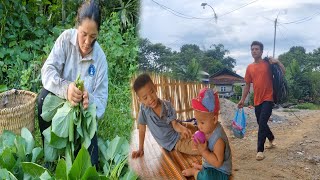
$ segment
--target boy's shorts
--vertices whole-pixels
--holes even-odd
[[[197,149],[193,149],[195,148],[193,145],[193,140],[190,138],[186,139],[182,139],[180,136],[180,138],[176,144],[175,146],[175,150],[176,150],[183,153],[191,155],[199,155],[199,153]],[[191,130],[191,133],[194,134],[198,129],[198,128],[190,123],[183,123],[181,124]]]
[[[226,174],[213,168],[209,168],[211,167],[207,168],[202,168],[201,172],[200,170],[197,176],[197,180],[207,180],[211,179],[220,180],[227,180],[229,179],[229,175]]]

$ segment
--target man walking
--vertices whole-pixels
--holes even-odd
[[[251,45],[251,54],[254,59],[253,63],[249,64],[246,70],[245,79],[246,84],[243,92],[242,97],[238,104],[238,108],[242,108],[244,106],[244,102],[247,96],[250,89],[250,83],[253,83],[255,113],[259,127],[258,133],[258,137],[257,150],[256,160],[263,160],[265,157],[263,153],[264,151],[264,143],[268,137],[269,142],[265,149],[270,149],[275,146],[274,141],[275,138],[268,125],[267,124],[272,112],[273,100],[273,95],[272,74],[270,69],[269,64],[278,64],[283,72],[285,72],[285,69],[283,65],[279,60],[269,57],[269,62],[262,59],[263,49],[263,44],[257,41],[253,41]]]

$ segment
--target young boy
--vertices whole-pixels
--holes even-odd
[[[176,121],[176,111],[172,106],[170,102],[159,99],[157,95],[157,91],[155,86],[148,74],[143,74],[138,76],[134,83],[133,87],[141,103],[138,117],[139,129],[139,148],[137,151],[133,151],[132,158],[136,158],[142,156],[144,153],[144,143],[146,127],[147,125],[152,135],[158,144],[162,147],[169,151],[175,149],[179,151],[184,153],[193,155],[198,154],[198,150],[192,149],[193,144],[191,138],[192,134],[191,130],[185,127]]]
[[[211,179],[228,180],[231,174],[232,170],[232,161],[231,152],[229,144],[228,139],[222,126],[218,121],[218,113],[220,108],[218,94],[211,89],[203,88],[200,92],[197,98],[192,100],[192,107],[193,107],[199,130],[205,134],[206,140],[202,145],[197,138],[195,145],[201,155],[202,155],[203,161],[202,165],[197,164],[193,163],[194,168],[187,169],[181,172],[185,176],[194,176],[194,178],[199,180],[204,179]]]

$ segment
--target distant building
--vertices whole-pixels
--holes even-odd
[[[208,73],[204,71],[199,71],[199,74],[201,78],[201,82],[205,84],[208,84],[209,82],[209,73]]]
[[[242,87],[242,92],[245,84],[245,81],[243,77],[228,69],[225,68],[220,71],[214,74],[209,77],[209,81],[214,84],[216,88],[219,93],[219,96],[222,97],[228,98],[234,95],[235,91],[234,87],[237,85]]]

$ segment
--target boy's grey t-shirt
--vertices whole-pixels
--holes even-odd
[[[170,151],[174,148],[176,144],[179,139],[179,133],[175,131],[172,125],[171,126],[171,121],[176,120],[176,112],[169,101],[161,100],[160,100],[162,108],[160,115],[160,117],[156,115],[156,113],[152,110],[153,109],[142,104],[140,105],[140,109],[138,117],[138,123],[140,124],[147,125],[152,135],[160,146],[164,148],[169,151]]]

